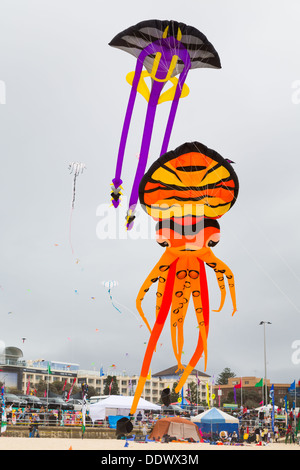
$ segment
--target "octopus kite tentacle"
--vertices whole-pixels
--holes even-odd
[[[150,333],[152,332],[151,328],[142,308],[141,304],[146,294],[154,283],[158,282],[157,296],[156,307],[156,318],[160,309],[165,289],[165,284],[164,280],[166,279],[165,273],[169,270],[170,264],[174,261],[175,257],[166,252],[162,256],[159,261],[155,266],[147,277],[140,289],[136,301],[136,307],[140,315],[147,327]]]
[[[181,359],[183,347],[183,326],[189,302],[190,294],[190,290],[187,281],[186,258],[179,258],[177,264],[176,274],[174,283],[172,301],[170,321],[171,323],[171,337],[174,354],[177,360],[178,368],[177,370],[182,370],[183,366],[181,363]]]
[[[193,297],[198,323],[199,328],[198,341],[194,354],[185,368],[183,373],[175,389],[175,392],[178,393],[181,389],[185,383],[188,377],[200,359],[204,351],[205,354],[205,369],[206,371],[207,359],[207,340],[209,325],[209,308],[208,291],[204,263],[199,259],[199,265],[200,271],[198,288],[199,286],[201,294],[200,299],[196,296]],[[200,305],[199,300],[201,300],[201,308]]]
[[[236,304],[236,298],[235,287],[234,276],[232,272],[226,264],[216,257],[209,248],[207,254],[202,258],[208,266],[214,269],[219,286],[221,294],[221,301],[220,306],[218,310],[213,310],[216,312],[220,312],[222,309],[225,301],[226,293],[226,289],[224,279],[224,274],[227,279],[231,297],[233,306],[233,310],[232,315],[233,316],[237,309]]]
[[[167,279],[166,280],[165,294],[158,314],[149,339],[142,366],[140,377],[137,386],[132,405],[131,410],[131,414],[134,414],[135,411],[143,390],[147,377],[149,373],[152,357],[158,341],[166,320],[171,305],[174,280],[177,260],[175,260],[170,266]]]

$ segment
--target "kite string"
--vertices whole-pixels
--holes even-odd
[[[114,300],[114,302],[123,308],[129,311],[134,316],[138,323],[140,323],[139,321],[139,317],[138,319],[137,315],[134,314],[134,312],[124,305],[122,304],[118,301]]]
[[[69,230],[69,242],[71,247],[72,253],[73,254],[74,254],[74,250],[72,244],[72,238],[71,234],[72,228],[72,218],[73,212],[73,208],[72,206],[70,215]]]
[[[72,234],[71,236],[72,228],[72,219],[74,208],[75,201],[76,185],[77,171],[75,171],[75,173],[73,183],[73,193],[71,209],[70,217],[69,230],[69,240],[72,252],[73,255],[74,253],[74,251],[72,243]]]
[[[138,323],[139,321],[139,319],[135,313],[134,315],[134,312],[124,305],[114,299],[113,298],[111,292],[111,287],[108,288],[108,293],[112,304],[115,309],[121,313],[123,312],[114,304],[116,304],[120,306],[120,307],[125,309],[129,311],[134,316]]]
[[[294,308],[298,313],[300,313],[300,309],[299,308],[290,298],[273,278],[256,258],[251,254],[249,250],[236,234],[235,232],[229,229],[229,230],[239,243],[245,251],[249,257],[250,258],[254,261],[261,271],[261,272],[265,274],[277,289],[288,301]]]

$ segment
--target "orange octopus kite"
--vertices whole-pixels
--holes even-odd
[[[237,199],[239,187],[238,179],[231,165],[231,161],[224,158],[216,152],[197,142],[184,144],[175,150],[165,153],[152,165],[141,181],[139,189],[139,197],[141,205],[152,218],[157,221],[157,242],[166,250],[143,284],[137,297],[136,306],[150,333],[149,340],[130,413],[134,415],[148,375],[153,354],[170,310],[172,344],[179,370],[184,370],[174,392],[179,393],[188,377],[204,353],[205,360],[205,371],[207,362],[207,339],[209,328],[209,300],[205,264],[214,269],[221,294],[220,311],[224,304],[226,295],[225,278],[227,279],[233,306],[232,316],[236,310],[236,303],[234,277],[228,266],[214,255],[211,248],[217,244],[220,238],[220,228],[217,220],[230,209]],[[184,341],[183,326],[191,296],[193,300],[199,334],[196,349],[185,369],[181,362]],[[153,283],[157,283],[156,319],[152,329],[142,309],[142,300]]]

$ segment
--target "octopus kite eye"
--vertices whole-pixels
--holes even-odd
[[[164,247],[169,247],[170,246],[168,242],[166,241],[162,242],[157,242],[161,247],[166,248]]]
[[[184,294],[183,293],[182,291],[178,291],[175,293],[176,297],[180,297]]]
[[[187,271],[185,270],[180,270],[182,271],[178,271],[176,274],[177,278],[180,279],[184,279],[187,275]]]
[[[208,247],[212,247],[216,246],[219,242],[219,240],[217,241],[209,240],[207,245]]]
[[[197,279],[199,275],[199,272],[195,270],[190,270],[189,273],[189,277],[193,279]]]
[[[163,265],[159,267],[159,270],[162,272],[164,272],[168,270],[170,266],[168,265]]]

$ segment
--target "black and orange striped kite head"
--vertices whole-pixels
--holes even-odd
[[[142,179],[139,188],[139,196],[140,202],[145,211],[156,221],[170,219],[178,220],[182,219],[182,225],[189,224],[192,219],[205,217],[215,219],[219,218],[229,210],[236,201],[239,188],[238,178],[230,163],[215,151],[198,142],[191,142],[182,145],[173,151],[168,152],[161,156],[150,168]]]

